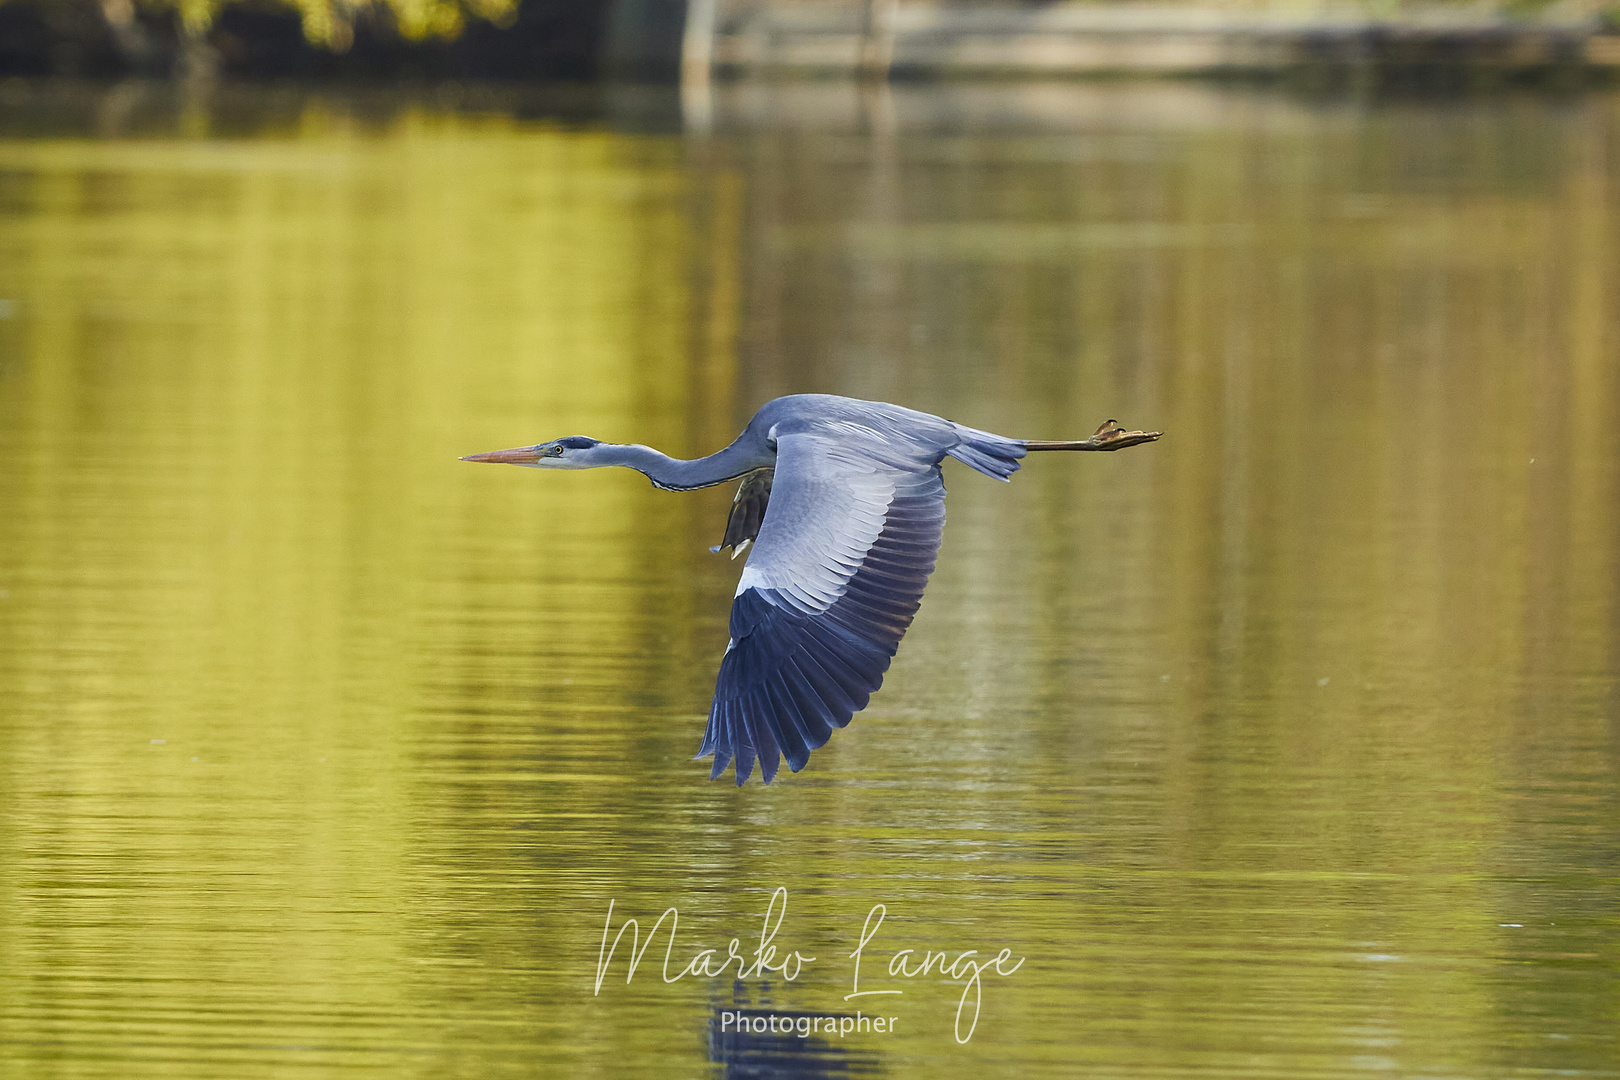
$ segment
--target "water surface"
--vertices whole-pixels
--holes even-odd
[[[815,86],[726,89],[674,126],[668,109],[481,94],[5,87],[0,120],[0,1073],[42,1077],[710,1075],[1229,1077],[1620,1075],[1620,730],[1620,371],[1620,96],[1349,102],[1173,85],[915,87],[886,92]],[[461,464],[459,455],[579,432],[695,456],[725,444],[762,400],[800,390],[885,398],[1019,437],[1078,437],[1107,417],[1167,431],[1163,442],[1115,455],[1042,456],[1005,486],[951,465],[947,538],[921,613],[873,705],[795,775],[738,790],[695,761],[739,564],[713,556],[731,493],[660,494],[630,472],[544,473]],[[774,944],[815,958],[796,977],[661,981],[662,936],[627,984],[623,948],[594,994],[604,922],[680,909],[671,975],[700,948],[752,950],[776,888],[789,904]],[[904,948],[1025,958],[1012,976],[987,973],[972,1039],[957,1041],[962,979],[888,975]],[[756,1017],[895,1016],[894,1031],[808,1038],[721,1030],[739,1008]],[[864,919],[886,905],[861,965],[861,988],[904,992],[846,1001]]]

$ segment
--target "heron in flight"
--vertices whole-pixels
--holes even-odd
[[[941,541],[945,494],[941,466],[946,456],[1005,482],[1032,451],[1111,451],[1160,438],[1161,432],[1127,431],[1109,419],[1088,440],[1042,441],[1006,438],[895,405],[826,395],[796,395],[771,400],[758,411],[735,441],[715,454],[692,460],[673,459],[647,446],[616,444],[576,435],[526,447],[470,455],[462,460],[561,469],[624,466],[643,472],[657,488],[684,492],[741,479],[719,550],[731,548],[733,558],[753,545],[736,590],[730,617],[730,642],[723,657],[699,758],[713,755],[712,781],[734,760],[738,787],[751,776],[756,758],[769,785],[784,758],[793,772],[870,701],[916,612]]]

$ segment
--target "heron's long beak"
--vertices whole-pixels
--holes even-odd
[[[534,465],[540,461],[539,446],[532,446],[463,456],[460,460],[476,462],[503,463],[518,465]]]

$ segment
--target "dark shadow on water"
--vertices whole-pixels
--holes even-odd
[[[0,82],[0,138],[63,137],[201,139],[296,138],[310,121],[375,134],[385,133],[409,114],[472,118],[508,118],[521,124],[601,129],[640,134],[676,134],[683,129],[678,89],[667,86],[623,83],[568,83],[522,84],[487,81],[425,80],[343,84],[295,81],[248,83],[225,80],[195,83],[154,79],[133,79],[116,82],[86,80],[14,79]]]
[[[880,1075],[883,1070],[879,1056],[853,1040],[873,1038],[869,1032],[854,1032],[856,1016],[716,1005],[712,1008],[709,1023],[709,1058],[712,1063],[724,1066],[723,1075],[730,1080],[779,1080]],[[825,1034],[829,1027],[846,1029],[847,1035]]]

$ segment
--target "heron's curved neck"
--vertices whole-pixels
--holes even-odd
[[[692,460],[676,459],[641,444],[600,444],[593,454],[593,464],[624,466],[642,472],[658,487],[669,490],[689,490],[717,485],[741,476],[756,469],[774,464],[774,458],[746,445],[742,438],[715,454]]]

